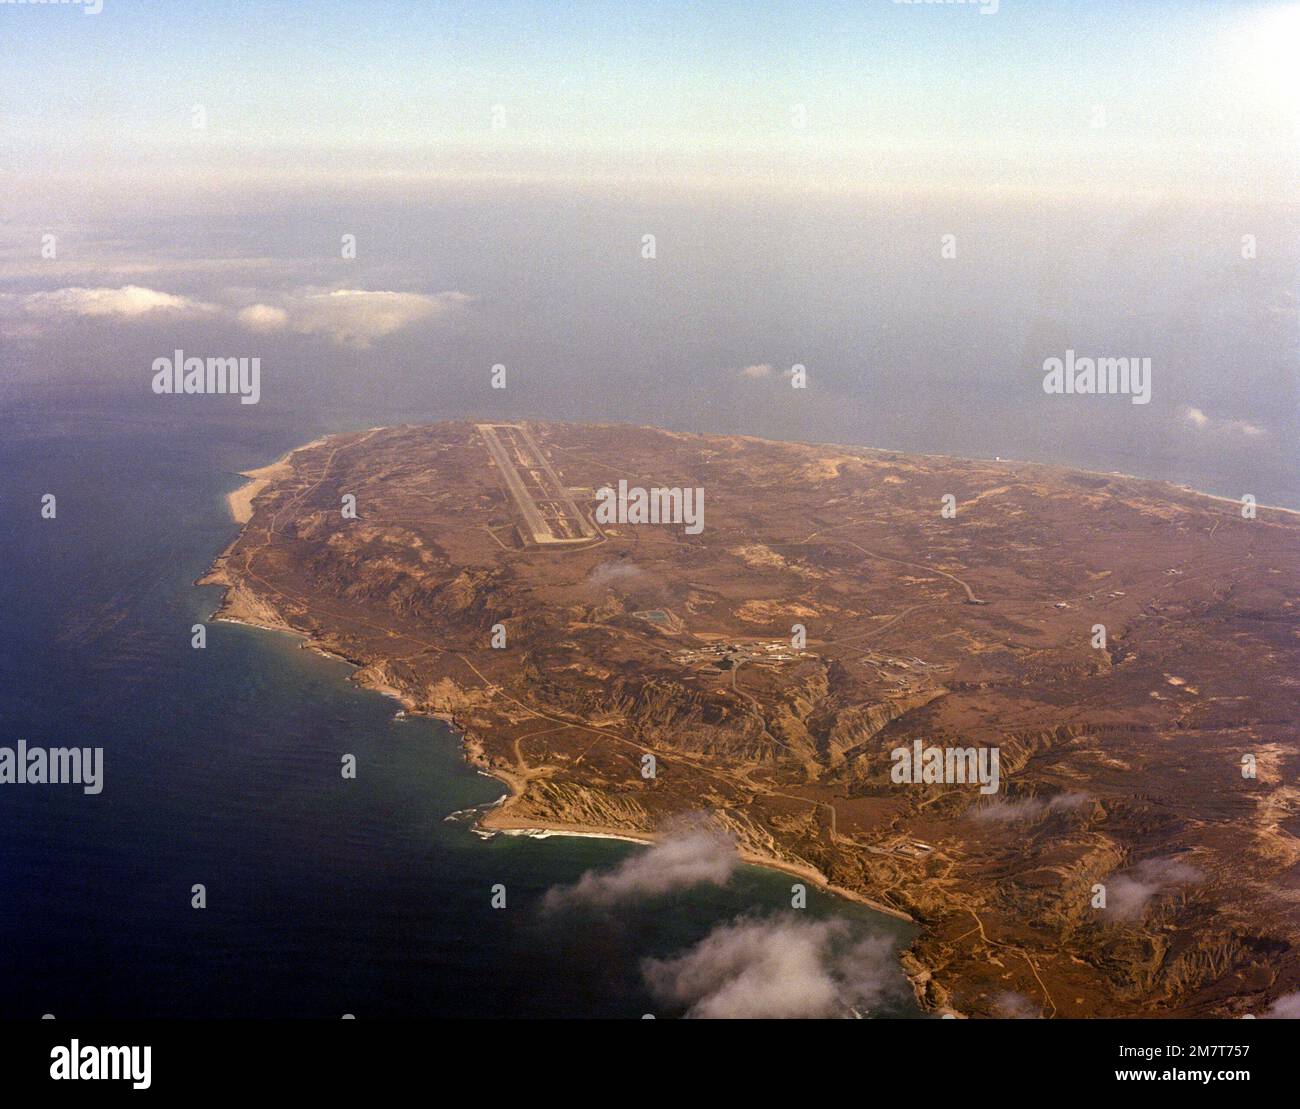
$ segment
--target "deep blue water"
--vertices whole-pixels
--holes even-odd
[[[230,409],[138,410],[91,404],[27,414],[0,444],[0,743],[105,748],[104,792],[90,797],[74,786],[0,786],[0,1017],[257,1017],[610,1016],[670,1015],[644,988],[640,961],[681,951],[735,916],[788,910],[790,877],[742,867],[726,888],[702,888],[577,921],[540,912],[543,893],[642,849],[618,841],[479,839],[448,813],[498,798],[503,787],[468,768],[450,731],[433,720],[393,721],[396,703],[347,683],[349,667],[301,649],[287,636],[211,621],[205,650],[190,648],[191,625],[210,616],[220,591],[191,584],[236,532],[222,500],[240,469],[266,463],[315,434],[348,426],[248,420]],[[811,893],[809,915],[841,914],[863,929],[906,934],[903,926],[853,905]],[[338,773],[342,753],[357,755],[359,778],[345,782]],[[489,908],[492,884],[506,884],[509,908]],[[57,495],[57,519],[40,519],[40,496]],[[205,884],[208,908],[191,908],[193,884]]]

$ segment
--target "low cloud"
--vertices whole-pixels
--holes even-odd
[[[159,314],[203,315],[216,312],[215,306],[186,297],[135,285],[126,285],[119,287],[98,287],[76,286],[47,291],[22,294],[0,293],[0,316],[8,320],[24,320],[37,323],[64,318],[114,318],[132,320]]]
[[[418,323],[442,318],[465,306],[472,298],[461,292],[430,294],[345,289],[328,291],[308,291],[281,299],[275,304],[257,303],[242,309],[237,317],[246,328],[263,333],[280,330],[326,336],[339,345],[366,348],[375,340]]]
[[[1266,435],[1266,431],[1257,425],[1241,420],[1225,420],[1213,418],[1197,407],[1187,406],[1183,409],[1183,418],[1186,423],[1197,430],[1256,438]]]
[[[239,323],[249,330],[262,333],[280,330],[288,325],[288,312],[280,307],[258,303],[240,310],[236,316]]]
[[[1048,812],[1069,811],[1079,808],[1089,800],[1086,794],[1076,792],[1061,793],[1047,802],[1037,798],[1027,798],[1019,800],[1000,800],[977,807],[972,814],[975,820],[989,822],[1017,822],[1037,819]]]
[[[1300,1019],[1300,992],[1293,992],[1279,997],[1263,1016],[1267,1019]]]
[[[7,335],[37,336],[61,319],[91,319],[133,321],[182,316],[230,318],[245,329],[260,334],[280,332],[324,336],[340,346],[368,347],[373,341],[419,323],[446,317],[467,305],[473,298],[457,291],[430,294],[360,290],[306,290],[235,308],[137,285],[115,286],[74,286],[42,292],[0,294],[0,325]]]
[[[599,588],[619,583],[636,582],[646,577],[645,571],[633,564],[624,562],[607,562],[597,566],[588,574],[587,581],[588,585]]]
[[[655,896],[704,884],[722,886],[728,882],[739,859],[734,844],[720,834],[707,830],[697,830],[670,836],[622,862],[618,867],[606,872],[588,871],[574,886],[554,888],[547,893],[543,906],[549,912],[571,906],[605,908],[625,902]]]
[[[820,1018],[850,1015],[902,994],[902,978],[895,960],[893,941],[885,936],[856,937],[844,920],[811,921],[793,916],[763,920],[743,919],[718,928],[690,950],[671,959],[646,961],[642,968],[646,983],[659,1002],[685,1008],[687,1016],[697,1018]]]
[[[1113,875],[1106,879],[1106,912],[1116,920],[1134,920],[1140,918],[1151,900],[1157,895],[1177,886],[1199,881],[1202,875],[1196,868],[1177,858],[1145,860],[1126,872]]]
[[[1226,430],[1232,433],[1244,435],[1248,437],[1260,437],[1266,435],[1265,429],[1245,421],[1239,420],[1233,420],[1227,422],[1223,425]]]
[[[787,380],[794,376],[795,368],[791,367],[781,370],[771,363],[754,363],[735,369],[726,370],[727,374],[749,381],[760,381],[778,377]]]
[[[1012,991],[1003,991],[994,998],[993,1009],[997,1016],[1007,1019],[1039,1019],[1042,1015],[1041,1010],[1022,994]]]

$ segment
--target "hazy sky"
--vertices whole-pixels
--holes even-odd
[[[1300,5],[1241,2],[1000,0],[990,15],[975,4],[902,4],[881,0],[834,3],[520,3],[351,0],[176,3],[169,0],[105,0],[98,16],[72,7],[0,6],[0,97],[5,175],[26,170],[96,188],[168,172],[155,188],[196,180],[392,175],[650,179],[747,187],[857,188],[874,187],[1026,188],[1127,194],[1138,188],[1277,198],[1293,196],[1300,139]]]
[[[1300,505],[1300,179],[1300,4],[1001,1],[992,15],[972,4],[820,3],[186,3],[104,0],[103,7],[0,5],[0,405],[49,393],[109,389],[173,419],[223,411],[241,427],[304,419],[322,430],[472,414],[606,420],[958,454],[1028,457],[1144,473]],[[196,354],[261,357],[262,402],[227,412],[215,396],[172,408],[148,392],[151,360],[180,348]],[[1152,359],[1152,399],[1045,396],[1043,361],[1065,353]],[[785,376],[796,362],[809,368],[810,389],[796,393]],[[489,368],[509,367],[509,390],[489,390]]]

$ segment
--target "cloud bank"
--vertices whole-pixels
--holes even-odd
[[[22,294],[0,293],[0,321],[9,335],[36,336],[61,319],[140,321],[172,317],[225,317],[257,335],[284,332],[325,337],[339,346],[366,348],[375,340],[423,322],[445,318],[473,301],[468,294],[455,291],[431,294],[353,289],[331,290],[308,289],[275,297],[275,303],[257,302],[238,309],[136,285],[116,287],[72,287]]]
[[[185,297],[134,285],[128,285],[117,288],[73,286],[54,290],[22,294],[0,294],[0,315],[38,320],[52,320],[60,317],[136,319],[154,313],[206,314],[216,311],[214,306]]]

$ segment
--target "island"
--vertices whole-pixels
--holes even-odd
[[[924,1008],[960,1016],[1248,1016],[1300,986],[1300,748],[1300,519],[1290,511],[1243,505],[1162,482],[1034,464],[676,432],[648,427],[528,421],[375,428],[323,438],[258,471],[233,500],[242,529],[201,582],[225,587],[218,617],[286,631],[355,665],[354,680],[455,725],[470,760],[508,785],[509,798],[480,817],[485,830],[562,830],[649,840],[701,813],[735,840],[742,855],[918,922],[902,963]],[[917,746],[998,752],[998,786],[896,777],[898,753]],[[640,490],[660,508],[653,522],[629,508]],[[700,527],[680,518],[693,503]]]

